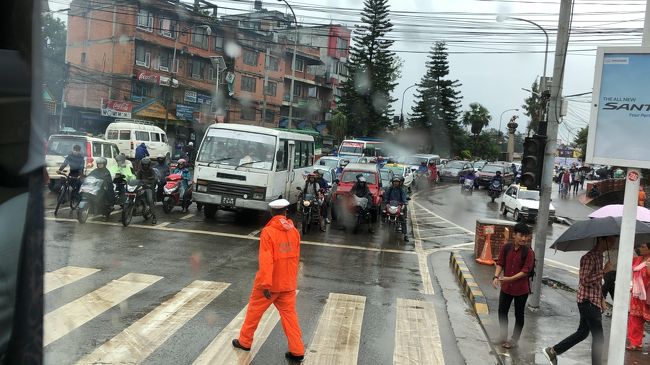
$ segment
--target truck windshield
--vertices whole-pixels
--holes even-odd
[[[277,138],[274,136],[241,131],[235,131],[220,129],[213,129],[209,131],[202,144],[197,158],[197,162],[211,163],[217,163],[223,165],[248,167],[267,170],[271,170],[273,166]]]

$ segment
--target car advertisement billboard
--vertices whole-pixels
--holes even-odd
[[[650,136],[650,93],[647,88],[650,83],[650,47],[604,47],[598,49],[594,82],[586,160],[587,163],[640,168],[650,168],[650,154],[648,154],[648,144]]]

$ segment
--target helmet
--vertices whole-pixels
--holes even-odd
[[[180,158],[177,162],[179,165],[184,164],[188,163],[187,162],[186,160],[181,158],[181,160]]]
[[[160,157],[156,157],[158,158],[156,159],[158,163],[162,163],[161,164],[165,162],[166,158],[162,156],[158,156]]]
[[[307,178],[315,178],[317,177],[317,173],[313,172],[311,174],[310,172],[307,176]]]
[[[126,157],[122,152],[115,157],[115,161],[116,161],[118,165],[123,165],[126,161]]]
[[[141,165],[146,166],[150,166],[151,162],[151,161],[149,157],[144,157],[146,158],[141,159]]]
[[[398,176],[396,176],[392,178],[391,181],[391,182],[395,183],[393,182],[401,182],[401,178]]]
[[[106,166],[107,164],[107,159],[103,157],[98,157],[94,160],[96,161],[96,165],[101,165],[99,164]]]
[[[497,172],[496,170],[496,175],[501,175],[501,171],[499,169]]]
[[[193,142],[190,141],[188,144],[188,146],[193,146],[194,145]]]
[[[366,183],[367,181],[365,177],[362,176],[358,178],[358,182],[361,183]]]

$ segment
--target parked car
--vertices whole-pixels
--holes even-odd
[[[480,188],[481,187],[488,187],[491,181],[496,174],[497,171],[501,171],[501,174],[504,180],[504,186],[508,186],[514,182],[515,177],[511,170],[507,167],[501,164],[495,164],[489,163],[484,166],[477,174],[477,178],[475,181],[475,186]]]
[[[132,120],[119,120],[108,125],[105,134],[106,139],[115,143],[126,156],[131,159],[135,158],[135,154],[136,148],[144,142],[151,157],[156,158],[161,157],[170,158],[172,149],[168,142],[166,133],[160,128],[149,123]]]
[[[480,161],[475,161],[473,165],[476,172],[481,171],[481,170],[488,162],[484,160],[478,160]]]
[[[539,191],[533,190],[527,190],[526,188],[519,185],[514,184],[509,186],[505,193],[502,197],[502,201],[500,205],[500,210],[503,216],[505,216],[509,213],[512,213],[515,221],[532,221],[536,219],[538,214],[540,197],[539,195]],[[553,222],[555,218],[555,207],[551,204],[550,206],[549,223]]]
[[[456,160],[454,161],[450,161],[439,171],[440,181],[456,182],[460,182],[464,177],[466,175],[473,171],[473,165],[467,161]]]
[[[86,162],[85,171],[86,176],[96,168],[94,161],[97,157],[105,157],[107,160],[107,167],[115,166],[115,158],[120,152],[118,146],[114,143],[105,140],[100,138],[90,137],[84,135],[62,134],[56,134],[49,137],[47,145],[45,160],[46,168],[49,178],[49,182],[48,186],[51,191],[55,191],[58,185],[64,181],[65,176],[56,173],[67,155],[71,153],[75,145],[81,146],[81,152],[84,157]],[[69,174],[69,166],[64,169],[65,174]],[[127,160],[127,165],[131,168],[131,163]]]
[[[404,185],[407,189],[411,187],[414,177],[413,173],[410,167],[406,165],[400,164],[386,164],[383,168],[391,170],[394,176],[404,177]]]
[[[364,176],[372,196],[371,208],[373,223],[378,218],[381,207],[382,195],[382,186],[380,173],[375,164],[350,163],[346,166],[343,171],[340,178],[337,183],[337,188],[332,197],[332,201],[333,209],[344,209],[340,205],[344,203],[345,196],[350,194],[353,186],[357,181],[357,176],[360,175]]]

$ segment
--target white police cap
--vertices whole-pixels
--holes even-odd
[[[278,199],[269,203],[269,207],[272,209],[283,209],[289,206],[290,204],[290,202],[288,200],[284,199]]]

